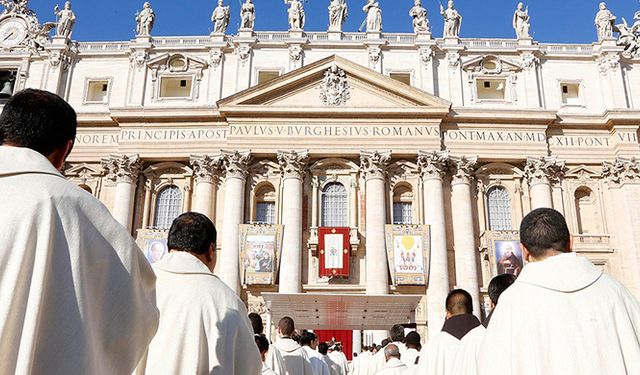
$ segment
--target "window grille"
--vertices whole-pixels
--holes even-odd
[[[508,193],[504,187],[492,187],[487,193],[487,204],[489,228],[491,230],[512,230],[512,218],[510,202],[510,198]]]
[[[397,225],[412,224],[412,203],[408,202],[393,202],[393,223]]]
[[[340,183],[335,182],[326,185],[322,192],[321,213],[321,222],[323,227],[348,227],[348,196],[346,188]]]
[[[256,222],[262,224],[275,224],[275,202],[257,202],[256,205]]]
[[[162,189],[158,194],[156,202],[156,206],[154,220],[154,227],[161,229],[169,229],[174,219],[180,215],[182,211],[182,193],[179,187],[171,185]]]

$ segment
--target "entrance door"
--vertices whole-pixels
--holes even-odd
[[[342,343],[342,349],[348,360],[352,361],[353,335],[353,331],[349,330],[314,330],[313,332],[317,335],[319,342],[327,342],[334,341]]]

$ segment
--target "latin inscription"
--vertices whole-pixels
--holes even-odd
[[[508,131],[481,130],[450,130],[445,133],[445,141],[469,141],[492,142],[507,142],[511,143],[518,142],[527,142],[544,143],[548,140],[544,132]]]
[[[435,126],[385,126],[365,125],[343,126],[307,125],[231,125],[229,132],[230,136],[280,137],[440,137],[440,129]]]

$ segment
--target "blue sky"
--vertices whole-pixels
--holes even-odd
[[[532,20],[532,32],[535,39],[542,42],[591,43],[596,37],[593,21],[600,1],[591,0],[532,0],[528,3]],[[76,0],[71,2],[78,18],[73,38],[80,41],[130,40],[134,35],[134,16],[136,11],[142,8],[143,1],[133,0]],[[216,0],[156,0],[151,2],[157,16],[157,22],[152,34],[158,36],[173,36],[206,35],[211,31],[210,19]],[[514,38],[510,20],[518,1],[496,0],[490,1],[456,0],[456,6],[463,17],[461,37]],[[255,0],[257,18],[256,31],[282,31],[288,29],[285,0]],[[412,32],[411,21],[407,13],[413,4],[413,0],[379,0],[383,13],[383,32]],[[327,7],[330,0],[307,0],[306,6],[307,20],[306,31],[324,31],[327,27]],[[623,16],[629,23],[633,23],[633,14],[640,9],[640,2],[636,0],[616,0],[606,2],[620,21]],[[345,26],[345,31],[356,31],[365,16],[361,9],[366,0],[347,0],[350,15]],[[31,0],[31,8],[36,11],[41,22],[52,21],[54,17],[52,9],[58,0]],[[442,19],[438,12],[438,0],[423,0],[423,5],[427,8],[435,36],[439,38],[442,34]],[[225,0],[225,4],[231,4],[232,17],[228,33],[236,33],[239,20],[239,0]],[[65,0],[59,0],[61,7]]]

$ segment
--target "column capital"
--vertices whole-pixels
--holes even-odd
[[[603,161],[602,166],[602,175],[611,184],[621,184],[632,182],[640,182],[640,160],[633,157],[629,158],[617,157],[614,162]]]
[[[135,184],[142,168],[142,160],[140,159],[138,154],[128,155],[113,155],[113,154],[108,157],[102,159],[101,163],[107,179],[117,183],[130,183]]]
[[[250,151],[225,151],[221,151],[223,159],[223,165],[226,172],[226,178],[235,178],[246,179],[247,173],[248,175],[249,164],[251,161],[251,155]]]
[[[538,184],[551,184],[559,182],[562,178],[566,170],[565,161],[559,160],[554,156],[544,156],[540,157],[528,157],[526,163],[524,171],[529,184],[531,186]]]
[[[360,156],[361,165],[360,168],[364,176],[365,180],[374,179],[384,179],[386,176],[388,166],[391,159],[391,151],[381,151],[383,152],[375,151],[372,152],[368,151],[361,151]]]
[[[447,151],[435,151],[431,152],[423,151],[418,151],[417,163],[423,180],[429,180],[433,179],[442,180],[448,170],[449,152]]]
[[[190,155],[190,163],[193,168],[193,175],[197,184],[202,183],[215,183],[222,171],[223,165],[223,155]]]
[[[477,163],[478,157],[476,156],[469,157],[465,156],[461,156],[459,157],[450,157],[449,160],[450,167],[453,172],[452,185],[463,184],[470,184],[475,176],[475,167]]]
[[[303,179],[305,174],[309,159],[308,149],[301,151],[278,151],[277,155],[277,159],[282,175],[284,179],[290,178]]]

